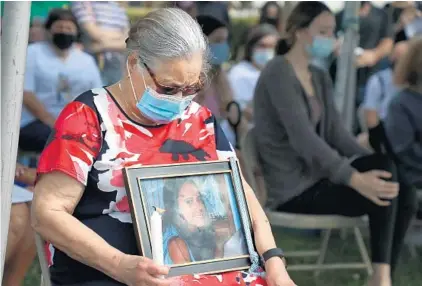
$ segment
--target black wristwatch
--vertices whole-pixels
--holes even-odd
[[[287,263],[286,259],[284,255],[284,252],[279,248],[274,248],[266,251],[262,254],[262,258],[265,264],[269,259],[270,259],[274,257],[279,257],[283,262],[285,266],[286,267],[287,267]]]

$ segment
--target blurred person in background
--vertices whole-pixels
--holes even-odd
[[[283,32],[282,13],[282,9],[280,5],[275,1],[268,1],[261,7],[259,24],[269,24],[275,27],[280,34]]]
[[[115,84],[121,77],[123,72],[125,57],[123,52],[125,49],[125,42],[129,27],[129,22],[125,8],[117,1],[76,1],[71,3],[72,10],[82,30],[82,38],[86,51],[93,55],[101,72],[102,80],[105,85]]]
[[[236,146],[236,132],[238,132],[238,137],[241,138],[241,134],[245,131],[245,122],[242,118],[240,109],[237,109],[235,105],[228,105],[234,101],[233,93],[228,80],[226,72],[223,68],[223,64],[229,60],[230,54],[230,48],[228,42],[229,31],[226,23],[220,12],[215,14],[211,12],[198,15],[197,20],[208,40],[210,53],[210,62],[212,67],[211,74],[211,81],[207,88],[200,92],[195,99],[200,104],[209,108],[220,123],[223,130],[232,145]],[[237,130],[234,130],[234,127],[230,125],[229,121],[237,121],[241,119]]]
[[[36,170],[32,168],[28,168],[18,163],[16,163],[15,184],[12,190],[12,202],[8,235],[7,240],[4,274],[2,282],[2,286],[18,286],[23,284],[26,272],[28,271],[36,255],[36,249],[34,236],[34,232],[30,223],[30,209],[33,193],[29,190],[16,183],[27,185],[30,189],[34,185],[36,177]]]
[[[422,37],[417,37],[409,41],[409,49],[397,63],[394,73],[394,83],[403,88],[391,101],[384,125],[386,132],[394,153],[398,160],[400,169],[410,185],[420,189],[422,188]]]
[[[83,91],[90,88],[101,87],[102,83],[98,69],[92,57],[78,49],[74,45],[78,32],[78,27],[75,18],[70,10],[57,8],[51,11],[45,23],[46,35],[46,41],[34,43],[29,46],[27,51],[23,103],[19,144],[19,148],[26,151],[40,152],[44,147],[57,117],[66,104]]]
[[[249,31],[245,46],[244,47],[244,59],[232,67],[228,73],[228,77],[231,88],[233,92],[234,99],[239,103],[242,113],[247,121],[251,122],[253,118],[253,109],[252,104],[253,96],[256,84],[262,70],[266,65],[275,55],[275,48],[279,37],[279,33],[273,25],[267,24],[262,24],[253,28]]]
[[[197,7],[195,1],[176,1],[175,4],[176,7],[181,9],[190,15],[191,17],[196,18],[197,14]]]
[[[388,14],[383,10],[372,5],[370,1],[361,1],[361,6],[359,12],[359,47],[364,50],[356,57],[356,63],[358,67],[357,74],[357,87],[356,108],[360,105],[363,100],[365,92],[365,88],[368,78],[373,74],[384,67],[382,61],[386,59],[392,51],[393,45],[393,33],[391,20]],[[337,33],[343,33],[343,20],[344,10],[336,15],[336,23]],[[334,64],[333,69],[335,70],[336,66]]]
[[[262,72],[255,89],[254,104],[255,137],[268,194],[268,207],[283,212],[311,214],[334,214],[354,217],[367,214],[369,218],[372,260],[374,273],[369,279],[368,286],[392,286],[391,274],[397,262],[406,232],[416,210],[414,190],[400,181],[400,193],[394,163],[386,156],[379,154],[370,154],[369,150],[360,146],[344,126],[334,104],[333,86],[329,75],[323,70],[309,64],[312,57],[325,58],[331,54],[335,46],[334,32],[335,26],[335,17],[327,6],[321,2],[299,2],[288,18],[286,26],[287,39],[281,40],[279,47],[281,54],[268,63]]]
[[[394,84],[393,77],[394,69],[397,62],[407,51],[407,46],[400,43],[395,45],[393,52],[390,56],[390,66],[387,68],[376,73],[369,78],[368,83],[366,87],[364,101],[362,106],[365,112],[365,122],[369,129],[378,125],[379,121],[384,119],[387,113],[389,103],[393,97],[399,91],[398,87]]]
[[[28,43],[30,44],[35,42],[44,41],[45,39],[45,34],[46,32],[44,28],[44,22],[42,19],[38,18],[34,18],[31,22],[30,25],[29,34],[29,38]]]
[[[395,43],[408,40],[410,35],[407,35],[407,27],[415,18],[420,17],[420,12],[417,7],[415,1],[394,1],[385,5],[384,10],[389,13],[392,18],[392,22],[394,35],[394,39]]]

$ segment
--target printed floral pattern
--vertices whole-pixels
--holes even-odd
[[[125,166],[138,165],[163,164],[223,159],[235,155],[232,149],[209,110],[193,102],[180,119],[159,127],[145,127],[131,121],[122,111],[108,92],[101,88],[84,93],[74,101],[67,105],[57,120],[54,131],[40,159],[38,173],[45,173],[57,170],[65,173],[86,186],[85,193],[75,210],[74,216],[84,222],[95,218],[95,229],[103,234],[109,240],[114,241],[116,236],[129,238],[133,236],[133,228],[123,226],[132,223],[128,201],[125,189],[122,170]],[[79,282],[73,278],[82,279],[88,267],[74,261],[52,245],[46,246],[52,271],[51,275],[53,282],[60,284],[69,284]],[[242,272],[232,272],[219,275],[186,276],[180,277],[180,285],[214,285],[218,283],[225,285],[265,285],[265,281],[261,278],[249,275]],[[138,251],[134,239],[126,249],[120,249],[126,253]],[[98,280],[104,279],[102,274],[98,272]],[[72,271],[66,266],[72,264]],[[89,279],[93,280],[91,271]],[[63,270],[67,275],[61,275]]]

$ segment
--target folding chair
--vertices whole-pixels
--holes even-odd
[[[48,261],[47,256],[45,250],[45,242],[42,238],[38,233],[35,233],[35,240],[37,252],[41,270],[41,282],[40,286],[51,286],[51,282],[49,270],[48,265]]]
[[[294,251],[286,254],[287,257],[317,257],[316,263],[312,264],[289,265],[289,270],[309,270],[314,271],[315,275],[318,275],[320,270],[349,269],[365,269],[370,276],[373,271],[370,259],[359,227],[367,224],[364,221],[364,217],[353,218],[336,215],[314,215],[298,214],[272,211],[267,209],[265,210],[271,225],[297,229],[324,229],[321,246],[319,250],[305,251]],[[361,262],[351,263],[336,263],[328,264],[324,263],[332,229],[343,229],[345,228],[353,228],[355,238],[361,257]],[[260,170],[258,160],[258,153],[256,147],[253,128],[246,133],[242,145],[242,150],[246,175],[252,188],[254,189],[261,204],[265,207],[266,196],[265,183],[262,176],[257,176],[257,170]]]

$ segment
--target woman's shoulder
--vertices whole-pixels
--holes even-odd
[[[288,80],[292,74],[290,64],[284,56],[278,55],[268,62],[266,66],[261,73],[262,77],[267,77],[271,75],[282,75],[284,76],[278,78],[277,80]]]

